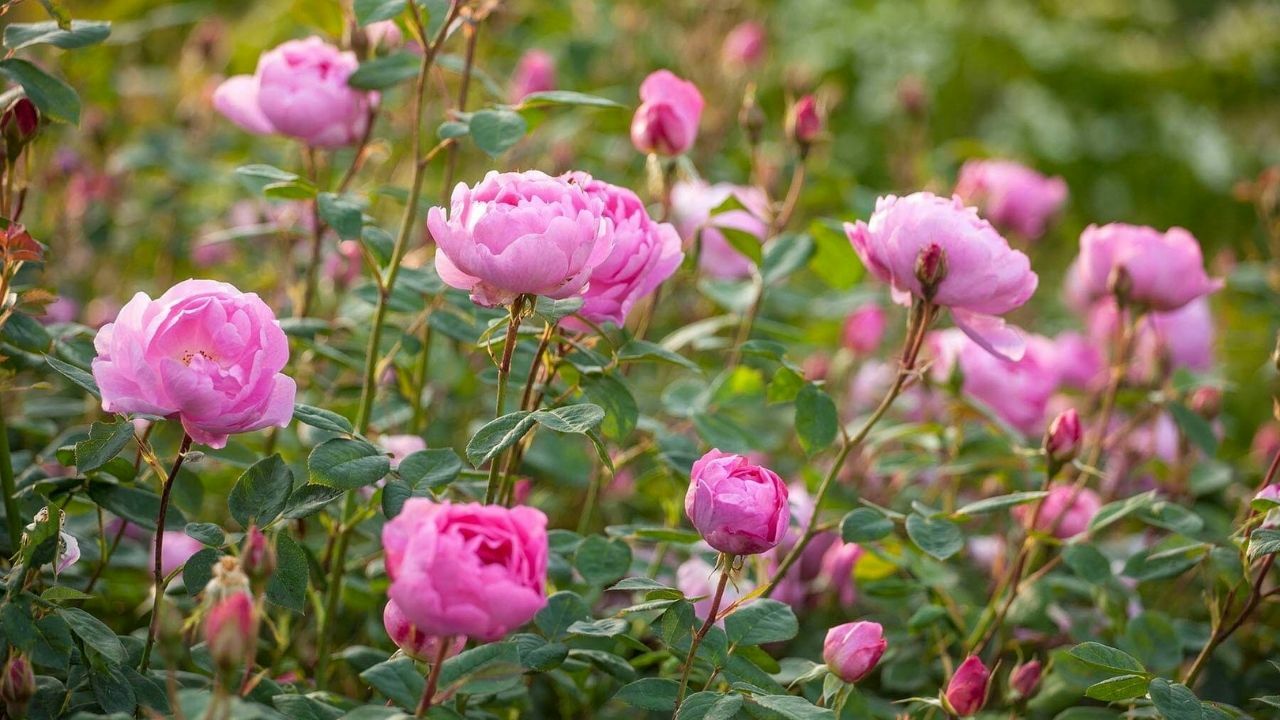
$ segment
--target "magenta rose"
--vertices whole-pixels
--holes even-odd
[[[776,473],[753,463],[743,456],[724,453],[714,449],[694,463],[685,502],[686,513],[705,541],[716,550],[735,555],[759,554],[776,546],[782,539],[789,524],[790,512],[787,487]]]
[[[545,51],[535,49],[525,52],[518,62],[511,79],[510,96],[511,103],[518,103],[530,94],[554,90],[556,85],[556,72],[554,58]]]
[[[1019,163],[1007,160],[971,160],[962,165],[954,192],[967,203],[981,208],[984,215],[995,224],[1027,239],[1036,239],[1043,235],[1049,222],[1061,209],[1066,202],[1068,191],[1065,181],[1060,177],[1048,177]]]
[[[1072,484],[1056,484],[1050,488],[1049,495],[1044,497],[1035,529],[1044,532],[1052,531],[1055,537],[1066,540],[1084,532],[1101,507],[1101,499],[1097,493],[1087,488],[1076,489]],[[1021,522],[1028,522],[1034,512],[1034,504],[1017,506],[1013,510],[1013,514]]]
[[[753,237],[763,244],[769,233],[769,216],[768,201],[763,192],[756,188],[721,183],[709,185],[701,181],[681,181],[674,185],[671,195],[673,222],[688,248],[700,243],[698,262],[700,271],[711,277],[721,279],[738,279],[750,276],[754,269],[754,263],[730,244],[723,231],[736,231]],[[713,211],[725,203],[731,196],[742,206],[712,215]]]
[[[485,642],[496,640],[530,621],[546,603],[545,586],[548,552],[545,514],[536,509],[520,506],[510,509],[495,505],[438,503],[421,497],[408,500],[401,513],[383,527],[382,535],[387,572],[391,580],[388,595],[409,622],[428,635],[443,637],[463,635]]]
[[[958,368],[961,377],[963,392],[987,407],[1002,420],[1027,436],[1034,437],[1043,432],[1050,400],[1061,384],[1061,376],[1054,342],[1038,335],[1028,338],[1025,352],[1019,361],[1008,361],[990,354],[962,333],[953,329],[931,333],[927,341],[934,353],[935,363],[933,370],[936,378],[945,379]]]
[[[693,143],[696,138],[704,101],[697,87],[665,69],[653,72],[643,82],[640,89],[641,104],[634,115],[631,127],[631,137],[633,144],[639,152],[666,155],[678,155],[685,152]]]
[[[832,673],[847,683],[855,683],[866,677],[874,668],[887,648],[887,641],[883,635],[883,629],[880,624],[868,621],[858,621],[844,624],[830,628],[825,638],[823,646],[823,659]]]
[[[948,307],[957,326],[989,352],[1010,360],[1018,360],[1026,347],[1022,334],[998,317],[1024,304],[1036,290],[1038,279],[1024,253],[1011,249],[1007,241],[973,209],[965,207],[960,198],[943,198],[923,191],[904,197],[888,196],[877,199],[876,208],[868,222],[846,223],[844,227],[853,247],[871,273],[891,286],[894,301],[908,305],[913,297],[925,298],[926,290],[918,276],[917,264],[929,257],[931,273],[942,272],[930,299],[937,305]]]
[[[1114,223],[1101,226],[1091,225],[1081,234],[1078,267],[1083,287],[1092,298],[1099,298],[1110,294],[1113,276],[1122,268],[1128,276],[1125,292],[1128,301],[1151,310],[1166,312],[1178,309],[1195,299],[1215,292],[1223,286],[1222,281],[1209,278],[1205,271],[1200,247],[1195,237],[1184,228],[1174,227],[1163,233],[1151,227]]]
[[[641,199],[628,189],[594,179],[585,173],[570,173],[568,180],[602,203],[602,213],[612,232],[612,250],[608,257],[592,271],[584,295],[584,303],[579,313],[589,321],[599,324],[610,322],[621,327],[635,303],[651,293],[677,270],[684,257],[680,237],[672,225],[652,221]],[[575,325],[571,317],[567,322]]]
[[[114,322],[101,327],[93,341],[98,354],[92,363],[92,373],[101,391],[103,410],[114,413],[154,415],[179,418],[186,432],[196,441],[218,449],[225,446],[229,435],[275,426],[284,428],[291,421],[296,387],[293,380],[280,372],[289,359],[288,340],[271,310],[255,293],[243,293],[230,284],[206,280],[185,280],[154,300],[143,293],[136,294],[120,311]]]
[[[421,631],[406,618],[394,601],[388,601],[383,614],[384,628],[393,642],[408,656],[421,662],[435,662],[440,646],[440,638]],[[450,657],[462,651],[466,643],[466,636],[458,636],[449,639],[450,646],[446,651],[446,656]]]
[[[289,41],[261,55],[254,75],[236,75],[224,81],[214,92],[213,103],[217,110],[240,127],[255,134],[280,134],[295,138],[310,146],[328,148],[355,144],[360,141],[368,126],[370,106],[377,104],[377,94],[354,89],[346,83],[359,64],[354,53],[341,51],[318,37]]]
[[[448,286],[470,291],[473,302],[487,306],[505,305],[523,293],[561,299],[581,294],[593,272],[611,254],[613,232],[603,217],[603,202],[566,178],[554,178],[540,172],[506,173],[490,172],[472,188],[460,183],[453,191],[450,211],[435,206],[428,212],[427,225],[438,247],[435,258],[436,271]]]

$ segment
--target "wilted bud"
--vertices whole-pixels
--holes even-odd
[[[824,128],[823,118],[814,96],[810,95],[805,95],[793,104],[788,114],[787,121],[787,131],[792,140],[804,150],[815,141]]]
[[[915,267],[915,276],[920,284],[923,297],[927,300],[932,300],[941,282],[945,279],[948,269],[946,254],[945,250],[937,243],[932,243],[920,250],[917,257]]]
[[[990,671],[977,656],[970,655],[959,667],[949,682],[942,698],[944,706],[952,714],[963,717],[974,715],[983,707],[986,701],[990,678]]]
[[[1016,666],[1010,674],[1010,687],[1019,697],[1024,699],[1032,697],[1040,682],[1042,671],[1041,663],[1037,660],[1032,661]]]
[[[1112,270],[1108,278],[1108,292],[1115,298],[1118,305],[1122,307],[1126,305],[1132,291],[1133,284],[1131,275],[1123,265],[1116,265]]]
[[[25,717],[27,705],[37,690],[35,677],[30,664],[23,655],[14,655],[3,668],[3,675],[0,679],[0,700],[6,711],[5,717],[18,719]]]
[[[241,554],[241,567],[244,573],[254,580],[263,580],[270,576],[276,569],[276,554],[274,546],[258,528],[255,524],[246,534]]]
[[[233,669],[246,660],[256,649],[256,632],[255,611],[252,597],[246,592],[236,592],[217,602],[208,613],[205,623],[205,639],[211,658],[218,667],[224,669]]]
[[[1222,407],[1222,393],[1219,388],[1208,386],[1194,390],[1188,400],[1189,408],[1206,419],[1213,420],[1220,414]]]
[[[1069,408],[1058,415],[1049,425],[1044,438],[1044,449],[1050,464],[1056,468],[1073,460],[1078,454],[1082,440],[1083,432],[1078,413],[1074,408]]]
[[[766,117],[756,101],[756,89],[755,84],[751,82],[745,90],[742,104],[739,111],[739,122],[747,138],[750,145],[754,146],[760,143],[766,121]]]
[[[5,141],[7,157],[11,162],[18,157],[24,147],[35,138],[39,128],[40,116],[36,107],[30,99],[24,96],[17,99],[6,109],[0,119],[0,131],[3,135]]]

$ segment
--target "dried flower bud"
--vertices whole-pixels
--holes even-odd
[[[249,579],[243,571],[237,558],[230,556],[223,556],[213,567],[212,578],[206,585],[204,590],[205,602],[207,606],[211,607],[226,598],[237,593],[249,593]]]

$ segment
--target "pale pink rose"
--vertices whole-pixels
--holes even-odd
[[[205,618],[205,638],[207,649],[215,664],[222,668],[233,668],[250,658],[257,644],[255,612],[252,597],[246,592],[235,592],[215,603]]]
[[[671,224],[653,222],[639,196],[630,190],[594,179],[585,173],[575,172],[567,175],[568,181],[583,188],[588,195],[600,201],[603,217],[612,231],[612,250],[608,257],[592,270],[584,295],[584,303],[578,313],[595,324],[611,323],[622,326],[631,310],[639,300],[649,295],[676,271],[684,257],[680,237]],[[571,327],[578,325],[572,317],[565,321]]]
[[[712,547],[723,552],[738,555],[759,554],[776,546],[782,539],[789,525],[788,489],[777,474],[766,468],[754,464],[743,456],[724,453],[714,449],[694,463],[685,502],[686,513],[705,541]]]
[[[823,659],[828,668],[838,677],[846,683],[856,683],[870,674],[887,648],[888,643],[883,634],[883,629],[880,624],[868,621],[858,621],[844,624],[830,628],[824,640],[823,651]]]
[[[1185,369],[1195,372],[1204,372],[1213,368],[1216,339],[1214,319],[1207,299],[1202,297],[1191,301],[1177,310],[1166,312],[1148,312],[1139,319],[1132,349],[1129,376],[1131,380],[1141,383],[1151,382],[1161,378],[1162,369],[1174,370]],[[1114,300],[1104,299],[1095,303],[1087,318],[1089,335],[1094,347],[1112,347],[1118,342],[1119,316]]]
[[[185,280],[154,300],[139,292],[121,310],[115,321],[102,327],[93,340],[98,355],[92,362],[92,373],[101,391],[103,410],[114,413],[155,415],[180,419],[185,431],[197,442],[221,449],[230,435],[274,426],[285,427],[291,422],[296,386],[291,378],[281,373],[289,358],[288,341],[270,308],[254,293],[243,293],[229,284],[206,280]]]
[[[1050,220],[1063,208],[1068,194],[1067,185],[1061,177],[1047,177],[1032,169],[1016,162],[1007,160],[969,160],[961,168],[954,192],[967,203],[981,208],[984,215],[995,224],[1032,241],[1043,235]]]
[[[161,574],[167,577],[184,567],[186,562],[195,554],[204,548],[204,544],[182,531],[165,530],[161,551]],[[154,539],[151,544],[154,549]]]
[[[65,296],[58,296],[54,301],[45,306],[43,314],[40,319],[42,323],[46,324],[74,322],[80,311],[80,305],[74,300]]]
[[[963,392],[987,407],[1005,422],[1029,437],[1036,437],[1044,431],[1049,401],[1060,386],[1060,374],[1055,347],[1051,340],[1037,335],[1027,338],[1025,354],[1016,362],[1005,360],[989,353],[958,330],[952,329],[930,333],[926,341],[933,353],[934,361],[933,372],[936,379],[945,380],[958,367],[962,380]]]
[[[611,255],[613,235],[609,221],[602,219],[603,203],[572,182],[536,171],[501,173],[491,171],[472,188],[460,183],[453,191],[450,211],[435,206],[428,212],[427,225],[437,245],[435,267],[443,282],[453,287],[470,291],[473,302],[488,306],[505,305],[523,293],[561,299],[581,294],[595,269]]]
[[[678,155],[684,153],[693,143],[696,138],[704,101],[701,94],[693,83],[681,79],[666,69],[653,72],[643,82],[640,89],[641,104],[634,115],[631,127],[631,139],[636,149],[643,153],[655,153],[663,155]]]
[[[879,198],[869,222],[845,223],[845,230],[857,254],[875,277],[890,284],[894,301],[909,306],[913,297],[923,298],[931,291],[931,302],[949,308],[956,325],[986,350],[1009,360],[1019,360],[1026,346],[1022,334],[998,317],[1024,304],[1036,290],[1038,279],[1024,253],[1011,249],[1007,241],[972,208],[967,208],[958,197],[947,199],[923,191],[901,198],[892,195]],[[935,286],[930,290],[920,278],[925,269]]]
[[[985,705],[990,679],[990,671],[977,656],[971,655],[959,666],[947,685],[943,699],[956,716],[965,717],[974,715]]]
[[[404,459],[413,454],[427,449],[426,441],[419,435],[385,435],[378,439],[378,444],[391,455],[391,468],[397,468]]]
[[[388,594],[402,612],[405,619],[426,634],[440,637],[462,635],[485,642],[493,642],[530,621],[547,602],[545,590],[548,549],[545,514],[525,505],[509,509],[496,505],[437,503],[424,498],[410,498],[401,513],[383,527],[382,535],[387,572],[391,580]]]
[[[403,33],[393,19],[369,23],[364,29],[369,46],[375,50],[382,51],[395,49],[403,44]]]
[[[676,586],[687,598],[702,598],[693,603],[696,617],[704,620],[710,612],[714,593],[720,578],[712,565],[697,557],[692,557],[677,568]],[[736,602],[753,588],[732,580],[726,585],[719,609],[722,610]],[[723,619],[716,624],[723,625]]]
[[[726,71],[735,74],[751,66],[757,66],[763,61],[767,40],[767,30],[761,22],[748,20],[737,25],[726,35],[721,48],[721,60]]]
[[[1083,285],[1091,297],[1098,298],[1110,295],[1114,275],[1122,268],[1127,275],[1127,299],[1136,305],[1162,312],[1177,310],[1193,300],[1215,292],[1223,286],[1222,281],[1209,278],[1205,271],[1201,250],[1197,239],[1183,228],[1175,227],[1163,233],[1150,227],[1113,223],[1101,226],[1091,225],[1081,234],[1078,262]]]
[[[354,53],[341,51],[318,37],[289,41],[261,55],[254,75],[238,75],[225,80],[214,92],[213,103],[217,110],[240,127],[254,134],[280,134],[295,138],[313,147],[336,147],[355,144],[362,138],[368,125],[370,107],[377,104],[378,94],[353,89],[346,83],[359,64]]]
[[[1049,493],[1042,501],[1042,506],[1034,528],[1045,533],[1052,530],[1055,537],[1065,540],[1076,536],[1085,531],[1102,504],[1100,496],[1089,488],[1076,488],[1071,484],[1055,484],[1050,488]],[[1013,510],[1013,514],[1021,523],[1029,522],[1034,512],[1035,503],[1017,506]]]
[[[546,51],[534,49],[524,53],[518,62],[512,76],[510,90],[510,100],[514,105],[533,93],[550,91],[556,89],[556,70],[554,58]]]
[[[856,600],[857,592],[854,574],[857,564],[863,554],[863,550],[856,543],[848,543],[837,540],[828,547],[822,557],[821,576],[826,581],[826,589],[835,593],[840,606],[846,608],[851,607]]]
[[[420,662],[435,663],[441,642],[439,637],[427,634],[421,631],[408,620],[393,601],[388,601],[383,614],[384,628],[393,642],[408,656]],[[449,647],[446,651],[446,658],[456,655],[466,646],[466,636],[456,636],[449,639]]]
[[[887,314],[881,306],[875,303],[867,303],[857,308],[846,318],[843,329],[842,340],[843,346],[858,355],[864,356],[874,353],[878,348],[883,338],[887,323]]]
[[[1061,373],[1061,379],[1064,386],[1079,390],[1089,390],[1099,387],[1106,379],[1106,360],[1103,349],[1090,339],[1078,332],[1067,331],[1058,334],[1053,340],[1058,356],[1058,363]]]
[[[766,240],[769,232],[769,213],[767,197],[757,188],[722,183],[709,185],[701,181],[680,181],[675,184],[671,193],[671,213],[673,222],[687,247],[699,246],[699,268],[702,273],[718,279],[737,279],[750,276],[754,268],[754,263],[730,244],[723,231],[734,231],[746,234],[762,243]],[[732,197],[741,207],[713,214],[714,210],[725,204]]]

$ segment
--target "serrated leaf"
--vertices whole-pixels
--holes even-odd
[[[1203,711],[1199,699],[1184,685],[1171,682],[1163,678],[1155,678],[1149,683],[1148,692],[1153,703],[1162,716],[1168,720],[1203,720]]]
[[[561,591],[553,594],[548,599],[547,605],[535,615],[534,623],[550,640],[557,640],[564,636],[568,628],[576,622],[590,619],[590,609],[582,598],[577,594],[570,591]]]
[[[309,568],[305,551],[288,535],[281,533],[276,538],[277,568],[268,581],[265,595],[268,601],[300,613],[306,608],[306,593],[309,580]]]
[[[274,521],[284,510],[293,488],[293,473],[278,453],[251,465],[239,478],[228,496],[228,504],[231,515],[244,529],[254,525],[264,527]]]
[[[1095,642],[1086,642],[1069,649],[1068,654],[1089,665],[1121,674],[1146,674],[1146,668],[1137,660],[1121,650]]]
[[[676,716],[676,720],[732,720],[737,717],[744,703],[742,695],[704,691],[689,695],[681,705]]]
[[[498,157],[523,138],[527,130],[527,123],[518,113],[507,110],[481,110],[473,114],[469,122],[470,134],[477,147],[492,157]]]
[[[576,551],[574,560],[575,566],[586,582],[592,585],[603,585],[613,582],[626,574],[630,567],[632,556],[630,548],[625,542],[617,539],[609,540],[597,534],[586,538]]]
[[[958,526],[948,520],[941,518],[928,518],[912,512],[906,519],[906,529],[909,537],[921,550],[939,560],[945,560],[961,550],[964,545],[964,538]]]
[[[801,445],[807,454],[811,455],[824,449],[834,442],[839,426],[839,418],[834,402],[826,392],[812,383],[807,383],[799,392],[795,400],[795,427]]]
[[[78,124],[81,110],[80,100],[74,89],[61,80],[50,75],[32,63],[23,59],[10,57],[0,61],[0,74],[12,82],[22,86],[25,94],[37,107],[43,115],[53,120],[74,125]]]
[[[663,678],[643,678],[623,686],[614,696],[613,700],[617,700],[639,709],[660,712],[670,713],[674,710],[678,688],[676,681]]]
[[[386,476],[390,470],[390,460],[381,450],[366,441],[343,438],[334,438],[318,445],[308,457],[308,466],[311,482],[346,490],[350,490],[371,485]]]
[[[483,425],[470,440],[465,450],[468,461],[475,467],[480,467],[520,440],[536,422],[527,411],[517,411],[497,418]]]
[[[742,606],[724,619],[724,628],[729,641],[737,645],[747,646],[786,641],[795,637],[799,630],[798,620],[789,605],[772,599],[759,599]]]
[[[78,608],[58,608],[56,612],[68,625],[71,630],[87,646],[91,647],[105,658],[114,663],[124,663],[126,656],[123,645],[113,631],[91,614]]]
[[[296,404],[294,410],[294,418],[300,422],[320,429],[335,432],[349,434],[354,432],[354,428],[350,421],[341,415],[326,409],[304,404]]]
[[[185,531],[188,536],[200,541],[204,545],[216,548],[225,545],[225,535],[222,529],[218,526],[212,523],[188,523],[185,528]]]
[[[1086,691],[1086,695],[1091,698],[1109,702],[1140,697],[1146,694],[1149,682],[1148,678],[1142,675],[1127,674],[1108,679],[1091,685]]]
[[[321,510],[330,503],[343,495],[345,491],[325,485],[312,484],[308,483],[298,486],[290,496],[283,513],[284,518],[297,519],[307,517]]]
[[[89,437],[75,446],[76,469],[82,473],[89,473],[101,467],[118,454],[134,436],[134,425],[127,421],[120,421],[115,423],[94,423],[90,429]]]

